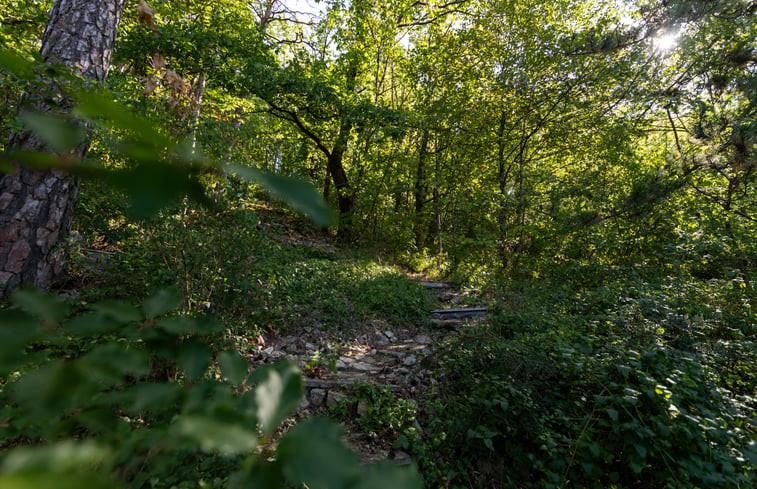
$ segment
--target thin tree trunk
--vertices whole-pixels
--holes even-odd
[[[16,172],[0,177],[0,296],[21,285],[30,284],[46,287],[53,285],[60,277],[65,267],[66,255],[60,244],[69,231],[79,188],[78,180],[62,170],[38,170],[17,166]],[[48,63],[63,63],[86,78],[100,82],[105,81],[109,69],[116,35],[125,0],[57,0],[51,10],[50,17],[43,36],[41,54]],[[37,151],[45,150],[44,145],[29,132],[11,134],[7,148]],[[70,105],[61,95],[55,106],[40,102],[32,103],[35,111],[68,111]],[[80,159],[86,155],[88,144],[82,144],[75,152]]]
[[[416,177],[414,189],[415,210],[414,219],[414,236],[416,248],[420,251],[425,243],[423,228],[424,220],[424,207],[426,198],[427,186],[425,172],[426,157],[428,152],[429,130],[424,128],[420,141],[416,172]]]

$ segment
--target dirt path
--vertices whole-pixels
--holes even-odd
[[[285,336],[273,338],[257,348],[250,356],[251,364],[257,365],[284,358],[290,358],[298,363],[304,375],[305,399],[295,418],[328,414],[330,408],[348,399],[355,383],[370,384],[388,388],[400,399],[415,399],[434,382],[430,371],[423,368],[422,359],[432,353],[435,346],[461,329],[477,323],[477,317],[460,317],[456,314],[446,314],[450,310],[459,310],[466,305],[466,295],[451,288],[446,283],[421,282],[426,288],[436,294],[443,308],[430,316],[428,324],[411,327],[398,327],[379,319],[350,331],[348,337],[322,331],[315,327],[304,327]],[[405,452],[392,450],[395,433],[388,433],[383,436],[368,437],[348,427],[346,440],[360,455],[364,463],[391,459],[401,464],[410,463],[410,456]],[[357,416],[369,407],[361,404],[354,407]]]

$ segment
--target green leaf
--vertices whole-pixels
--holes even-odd
[[[26,359],[25,348],[42,335],[42,330],[38,321],[32,318],[25,313],[20,311],[1,310],[0,313],[0,377],[5,377],[7,373],[14,369]]]
[[[81,364],[86,371],[94,373],[117,382],[128,376],[138,377],[146,375],[150,372],[150,360],[148,354],[144,351],[132,349],[128,347],[114,343],[109,343],[104,345],[97,347],[80,358]]]
[[[647,455],[647,448],[643,445],[636,444],[635,443],[634,448],[639,455],[642,459],[645,459]]]
[[[111,95],[87,91],[83,91],[77,94],[77,106],[72,113],[106,129],[115,128],[138,135],[143,144],[147,144],[151,146],[150,150],[163,150],[173,146],[173,142],[154,129],[154,124],[145,118],[139,117],[121,104],[115,101]]]
[[[266,488],[276,488],[283,487],[283,477],[281,465],[276,461],[265,460],[260,457],[250,457],[244,464],[243,468],[230,476],[228,485],[228,489]]]
[[[11,297],[11,302],[18,307],[33,316],[45,321],[57,323],[67,315],[69,310],[68,306],[64,303],[63,299],[59,297],[40,290],[32,289],[27,290],[20,290],[13,293]]]
[[[248,382],[256,385],[254,392],[256,411],[256,416],[264,433],[269,434],[273,432],[285,418],[299,406],[303,393],[302,382],[298,368],[294,363],[287,361],[265,365],[256,369],[252,374]]]
[[[203,204],[207,204],[208,200],[201,185],[188,166],[167,164],[161,160],[159,155],[153,154],[135,155],[131,153],[131,159],[142,159],[148,161],[127,170],[110,172],[108,179],[110,184],[124,191],[129,197],[129,215],[134,218],[144,218],[152,216],[165,207],[175,202],[183,196],[187,196]]]
[[[4,172],[12,172],[16,164],[20,164],[29,167],[43,169],[55,168],[60,166],[60,160],[52,154],[34,151],[29,151],[16,149],[0,152],[0,161],[3,165],[0,170]]]
[[[160,319],[156,322],[156,326],[161,330],[173,336],[196,335],[200,335],[204,336],[222,332],[224,327],[215,319],[209,316],[201,316],[199,317],[173,317]]]
[[[8,475],[0,475],[0,487],[4,489],[79,489],[83,488],[92,489],[115,489],[123,486],[109,478],[100,475],[83,473],[60,473],[48,471],[23,473]]]
[[[90,313],[77,316],[63,323],[63,330],[68,333],[79,338],[83,338],[103,335],[110,332],[114,331],[120,327],[121,323],[113,319],[104,317],[96,313]]]
[[[85,132],[83,127],[69,118],[59,114],[45,114],[34,112],[23,112],[18,116],[25,126],[34,132],[35,136],[56,152],[61,153],[68,151],[77,147],[85,140]]]
[[[152,296],[145,300],[142,307],[146,317],[150,318],[154,318],[180,308],[183,304],[183,298],[180,292],[175,288],[172,287],[166,288],[160,290]]]
[[[196,380],[202,377],[207,371],[211,361],[211,354],[207,345],[199,340],[193,339],[183,343],[180,347],[177,359],[179,366],[190,380]]]
[[[595,442],[593,442],[589,447],[590,452],[593,457],[597,458],[600,456],[601,452],[601,447],[599,443]]]
[[[88,469],[96,465],[101,465],[110,462],[112,455],[108,448],[99,445],[91,441],[76,442],[72,441],[64,441],[59,443],[45,446],[24,447],[11,450],[4,458],[0,469],[3,473],[10,474],[25,472],[36,472],[40,471],[59,472]]]
[[[248,374],[249,366],[249,361],[236,351],[226,351],[218,355],[218,361],[222,375],[226,377],[232,385],[238,385],[244,382]]]
[[[176,434],[188,438],[198,445],[203,452],[219,452],[226,455],[233,455],[247,453],[255,449],[258,443],[257,437],[255,432],[238,423],[231,423],[212,417],[196,415],[183,415],[178,418],[173,430]]]
[[[387,460],[382,463],[369,467],[367,471],[362,472],[359,480],[355,486],[355,489],[420,489],[423,485],[421,477],[414,466],[406,467],[399,467]]]
[[[299,178],[279,175],[252,168],[228,164],[224,166],[227,172],[233,173],[243,178],[254,182],[262,186],[270,195],[283,201],[293,209],[310,217],[317,225],[325,227],[334,223],[335,219],[334,213],[311,184]]]
[[[59,361],[42,367],[33,373],[24,376],[13,385],[14,398],[25,409],[40,417],[56,417],[65,416],[76,408],[86,405],[99,389],[94,380],[84,374],[75,363],[65,363]]]
[[[360,469],[358,458],[341,440],[341,430],[327,419],[313,418],[300,423],[289,431],[282,439],[277,450],[278,457],[283,466],[283,471],[287,480],[294,486],[305,484],[311,489],[340,489],[348,487],[359,474]]]
[[[143,320],[142,315],[137,308],[123,301],[115,300],[106,300],[95,304],[91,307],[95,312],[102,317],[112,319],[120,324],[124,324],[132,322],[137,322]]]
[[[145,411],[150,411],[154,412],[161,411],[171,406],[180,399],[182,392],[181,385],[174,383],[148,383],[146,384],[138,384],[124,393],[124,400],[130,402],[129,412],[134,413],[139,413]]]
[[[0,68],[8,72],[21,79],[27,80],[31,80],[35,78],[34,63],[33,63],[20,55],[10,50],[0,49]]]

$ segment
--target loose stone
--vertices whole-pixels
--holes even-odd
[[[331,407],[336,405],[347,398],[345,394],[335,391],[329,391],[327,396],[326,403],[327,407]]]
[[[310,401],[314,406],[318,407],[323,405],[326,397],[327,391],[323,389],[318,388],[310,390]]]

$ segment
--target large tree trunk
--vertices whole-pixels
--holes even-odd
[[[18,166],[15,173],[0,176],[0,298],[19,285],[31,284],[46,287],[56,282],[64,270],[65,254],[60,245],[70,228],[73,211],[78,196],[79,182],[63,170],[42,171]],[[123,9],[125,0],[56,0],[43,36],[41,53],[48,63],[63,63],[86,78],[101,82],[105,80],[110,66],[117,29]],[[7,148],[37,151],[44,150],[44,145],[28,132],[11,134]],[[40,102],[33,102],[34,111],[68,111],[68,104],[62,97],[56,107]],[[77,151],[79,158],[86,154],[88,145],[82,145]]]

